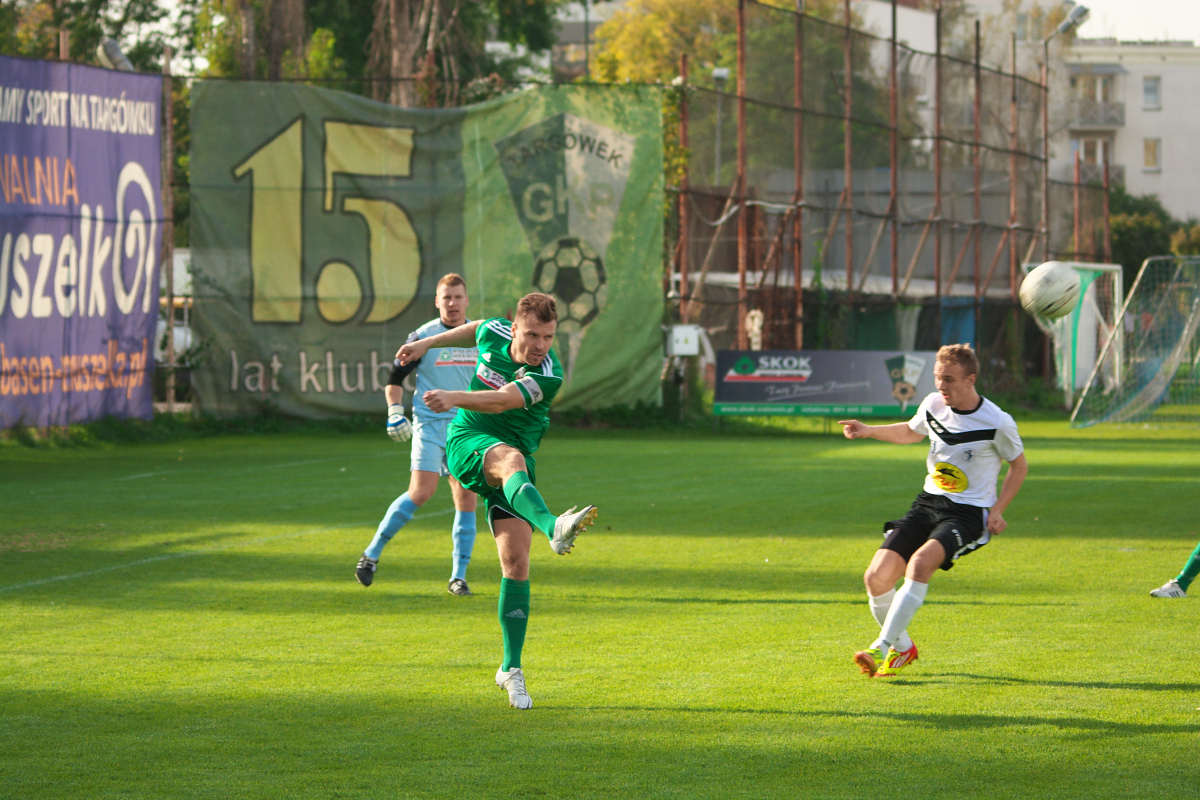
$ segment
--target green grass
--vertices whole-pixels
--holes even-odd
[[[1200,776],[1200,677],[1194,669],[1200,600],[1154,601],[1146,592],[1175,574],[1199,537],[1200,431],[1069,428],[1062,422],[1022,422],[1032,472],[1009,515],[1010,531],[936,580],[912,629],[922,658],[894,682],[867,681],[849,661],[875,634],[860,580],[884,521],[903,513],[922,481],[924,449],[770,430],[734,434],[553,431],[538,454],[541,486],[552,508],[591,501],[601,507],[600,524],[564,559],[535,540],[532,612],[524,660],[535,709],[516,713],[491,681],[500,657],[495,549],[483,527],[470,573],[474,599],[448,596],[450,505],[444,487],[385,551],[375,586],[364,590],[351,575],[380,515],[407,481],[407,452],[378,433],[295,433],[55,449],[3,448],[0,462],[0,798],[866,798],[1089,798],[1194,797]]]

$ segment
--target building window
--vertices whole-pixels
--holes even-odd
[[[1070,84],[1076,97],[1082,100],[1096,102],[1108,103],[1112,101],[1113,91],[1113,77],[1108,75],[1094,75],[1087,74],[1071,77]]]
[[[1161,139],[1144,139],[1144,171],[1153,172],[1161,171],[1162,167]]]
[[[1146,110],[1159,110],[1162,108],[1161,87],[1161,77],[1143,77],[1143,108]]]

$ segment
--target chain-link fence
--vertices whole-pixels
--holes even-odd
[[[894,10],[887,34],[864,31],[846,2],[842,18],[835,21],[746,0],[739,5],[738,61],[722,84],[719,71],[683,81],[679,132],[687,155],[686,178],[679,183],[679,242],[672,265],[672,284],[679,293],[681,317],[706,326],[717,347],[750,347],[744,316],[755,308],[763,313],[762,347],[778,348],[908,349],[970,340],[1013,374],[1046,371],[1040,334],[1025,322],[1016,302],[1023,264],[1053,258],[1106,259],[1106,189],[1096,184],[1048,182],[1045,171],[1046,91],[1042,81],[982,63],[979,25],[973,42],[955,41],[955,56],[942,51],[941,13],[932,16],[934,52],[925,52],[896,41]]]

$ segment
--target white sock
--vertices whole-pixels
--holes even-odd
[[[897,591],[893,589],[879,596],[873,596],[868,593],[870,607],[874,617],[882,629]],[[908,650],[912,645],[912,641],[905,630],[893,646],[899,651]],[[880,649],[881,640],[877,639],[872,645],[872,648]],[[882,649],[886,649],[885,645]]]
[[[912,643],[905,630],[925,600],[929,584],[921,583],[907,579],[897,592],[882,628],[880,636],[880,644],[901,649],[898,645],[907,643],[910,648]]]
[[[881,628],[884,624],[889,610],[893,602],[896,592],[895,588],[877,596],[873,596],[868,592],[869,605],[872,614]]]

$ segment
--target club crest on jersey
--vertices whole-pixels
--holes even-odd
[[[502,375],[486,366],[485,364],[480,363],[477,368],[476,373],[481,381],[492,388],[499,390],[507,383],[506,379]]]
[[[950,493],[963,493],[968,488],[969,482],[964,472],[958,467],[947,462],[937,462],[931,476],[934,482],[941,490]]]
[[[514,380],[519,380],[525,377],[527,373],[527,369],[525,366],[521,366],[514,374]]]

